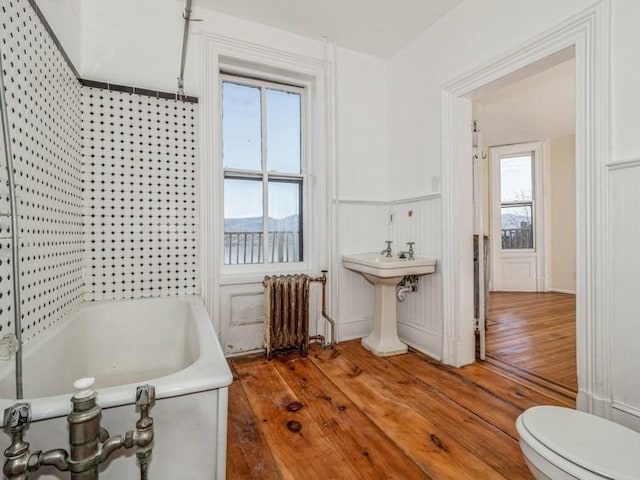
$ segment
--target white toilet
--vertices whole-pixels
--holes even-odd
[[[530,470],[536,480],[563,480],[567,479],[592,480],[612,479],[619,480],[640,480],[640,434],[626,427],[599,417],[567,408],[551,406],[536,406],[527,410],[518,417],[516,426],[520,439],[520,446]]]

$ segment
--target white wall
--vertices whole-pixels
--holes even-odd
[[[637,87],[640,81],[640,69],[637,52],[640,41],[640,32],[637,27],[637,20],[640,16],[640,3],[633,0],[614,0],[612,12],[612,50],[611,54],[612,76],[612,162],[629,161],[626,168],[616,170],[610,169],[610,189],[611,201],[609,216],[612,220],[611,229],[611,250],[612,254],[610,287],[612,308],[610,323],[612,338],[612,394],[616,418],[629,423],[634,419],[633,426],[640,431],[640,386],[635,380],[640,367],[640,351],[635,340],[640,338],[640,323],[637,318],[640,307],[640,298],[637,287],[637,273],[640,269],[640,255],[637,239],[640,233],[638,222],[640,215],[640,192],[638,188],[640,177],[640,139],[637,133],[637,115],[640,104],[640,91]]]
[[[595,2],[591,0],[522,0],[516,3],[508,0],[488,0],[481,2],[466,0],[391,59],[389,67],[389,198],[422,194],[430,191],[432,178],[440,175],[440,89],[442,85],[518,46]],[[612,135],[612,155],[601,163],[630,161],[625,169],[609,177],[612,204],[606,216],[612,219],[616,232],[627,236],[612,239],[611,251],[612,259],[609,284],[602,287],[611,291],[612,307],[609,317],[599,320],[607,323],[602,329],[611,329],[612,403],[619,418],[630,424],[640,415],[640,388],[634,380],[633,372],[640,371],[640,353],[632,339],[640,338],[640,324],[637,320],[637,313],[640,309],[640,298],[637,294],[637,282],[632,272],[640,271],[640,252],[635,241],[625,241],[638,235],[637,222],[621,218],[624,205],[624,218],[638,218],[640,199],[636,181],[640,167],[640,138],[637,134],[637,112],[640,105],[640,68],[637,55],[640,33],[636,24],[640,14],[640,3],[634,0],[612,0],[612,22],[611,81],[612,117],[601,121],[610,123]]]
[[[576,189],[575,134],[563,137],[551,139],[549,143],[549,155],[550,181],[548,186],[550,197],[550,256],[551,269],[550,276],[550,282],[547,286],[552,290],[568,293],[575,293],[576,289]]]
[[[81,20],[82,0],[36,0],[36,3],[44,15],[50,26],[77,70],[80,71],[81,59]]]
[[[550,0],[525,0],[515,4],[507,0],[490,0],[479,2],[467,0],[453,10],[391,59],[389,67],[389,174],[391,199],[424,194],[430,191],[432,176],[440,176],[440,88],[445,82],[450,81],[549,28],[568,16],[593,3],[593,0],[569,0],[561,2]]]
[[[524,143],[569,135],[575,132],[576,105],[575,100],[575,60],[572,59],[497,89],[490,87],[478,95],[476,101],[481,103],[477,117],[484,145],[489,147],[517,143]]]

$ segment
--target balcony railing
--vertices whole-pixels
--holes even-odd
[[[233,232],[227,231],[224,235],[224,263],[228,265],[264,263],[264,237],[263,232]],[[269,232],[266,251],[267,263],[276,263],[297,262],[302,260],[301,235],[296,231],[282,231],[280,232]]]
[[[533,230],[531,226],[518,228],[502,229],[502,250],[515,249],[533,249]]]

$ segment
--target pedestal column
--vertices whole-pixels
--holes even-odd
[[[376,277],[372,279],[367,273],[363,275],[375,285],[375,294],[373,327],[371,333],[366,337],[362,339],[362,346],[376,355],[381,356],[388,356],[406,353],[408,349],[407,345],[400,341],[397,331],[397,313],[396,286],[403,277],[396,277],[386,278]]]

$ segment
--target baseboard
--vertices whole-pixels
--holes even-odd
[[[552,288],[548,290],[549,292],[560,293],[576,295],[576,291],[572,290],[562,289]]]
[[[442,360],[442,336],[438,334],[414,327],[414,326],[398,322],[397,327],[400,339],[405,343],[416,350],[440,361]]]
[[[372,326],[372,319],[362,319],[348,322],[339,322],[337,326],[338,334],[339,335],[336,341],[346,341],[364,337],[370,333]]]
[[[622,424],[639,432],[640,432],[640,408],[628,405],[614,400],[611,404],[612,412],[612,419],[616,422]]]

